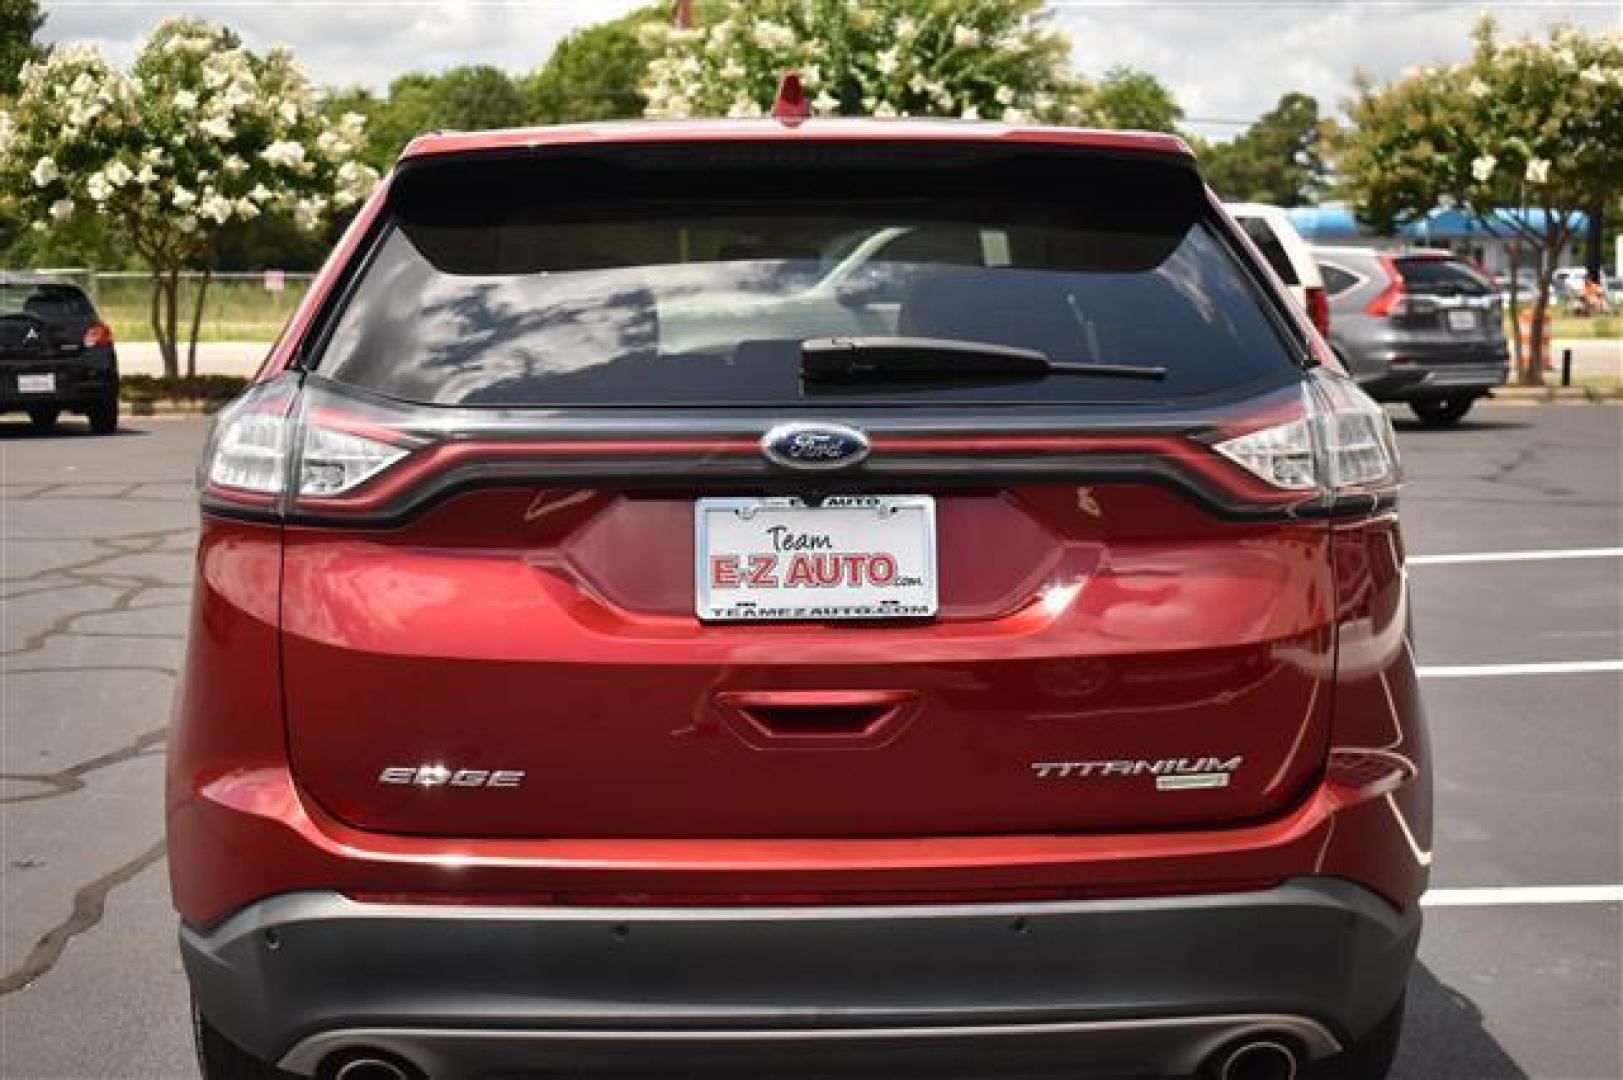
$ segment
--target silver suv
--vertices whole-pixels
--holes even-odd
[[[1317,247],[1313,248],[1330,301],[1330,343],[1363,388],[1379,401],[1406,401],[1424,424],[1446,425],[1458,422],[1481,396],[1505,382],[1510,367],[1500,298],[1493,282],[1466,261],[1446,251],[1426,250],[1383,251],[1354,247]]]

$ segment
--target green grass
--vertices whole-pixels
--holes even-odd
[[[1582,338],[1615,339],[1623,338],[1623,317],[1613,315],[1584,317],[1560,316],[1555,319],[1551,335],[1555,338]]]
[[[198,337],[200,341],[273,341],[304,294],[309,283],[289,280],[281,293],[267,292],[258,278],[215,281],[209,285]],[[104,320],[110,325],[118,341],[154,341],[150,320],[150,282],[144,278],[101,278],[97,285],[95,302]],[[189,333],[195,285],[183,281],[180,296],[180,338],[184,343]]]
[[[1565,315],[1558,315],[1551,320],[1549,335],[1552,340],[1571,339],[1623,339],[1623,315],[1581,317]],[[1514,331],[1507,315],[1506,324],[1507,335]]]

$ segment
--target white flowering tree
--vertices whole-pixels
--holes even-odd
[[[204,271],[190,317],[187,374],[195,374],[196,337],[216,247],[228,230],[262,215],[285,215],[306,231],[362,200],[378,175],[357,160],[364,120],[355,113],[332,119],[322,114],[318,92],[284,48],[251,53],[229,29],[194,19],[173,19],[159,25],[126,73],[113,68],[94,49],[57,46],[45,60],[24,66],[16,99],[0,116],[0,190],[37,229],[84,214],[96,214],[152,271],[151,323],[169,376],[179,374],[180,273],[193,265]]]
[[[1081,121],[1085,87],[1069,75],[1069,42],[1045,23],[1042,0],[729,0],[696,28],[679,29],[656,23],[643,28],[644,43],[656,51],[642,89],[649,116],[668,118],[699,116],[755,117],[768,112],[783,73],[798,71],[816,115],[936,116],[1028,121]]]
[[[1381,228],[1419,218],[1436,208],[1459,207],[1472,213],[1485,231],[1507,237],[1533,260],[1539,282],[1531,299],[1532,349],[1516,351],[1520,382],[1542,384],[1542,343],[1546,337],[1548,293],[1559,258],[1586,208],[1602,206],[1623,186],[1623,35],[1584,33],[1567,26],[1554,27],[1546,37],[1503,42],[1491,17],[1477,24],[1473,56],[1458,65],[1415,70],[1387,87],[1362,86],[1348,111],[1353,125],[1339,140],[1336,165],[1350,195],[1370,222]]]

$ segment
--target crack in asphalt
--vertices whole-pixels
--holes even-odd
[[[33,489],[22,493],[6,490],[3,495],[7,502],[19,502],[83,500],[87,498],[142,502],[187,503],[195,498],[188,481],[63,481],[21,486]],[[141,494],[141,489],[154,487],[182,488],[182,493],[175,496],[165,496],[153,493]],[[88,487],[106,488],[114,484],[122,484],[117,491],[88,496],[74,490]]]
[[[0,771],[0,780],[43,785],[51,790],[0,797],[0,805],[24,803],[60,797],[83,789],[87,786],[82,777],[97,771],[141,757],[152,756],[153,747],[161,746],[167,730],[167,726],[156,728],[143,733],[124,746],[95,756],[58,771],[46,773],[35,773]]]
[[[56,575],[76,581],[92,579],[100,575],[86,572],[97,570],[116,560],[133,555],[161,553],[180,554],[186,549],[165,548],[165,542],[171,537],[195,535],[195,530],[191,525],[168,529],[152,530],[102,537],[79,537],[94,548],[102,549],[102,553],[80,561],[48,568],[28,574],[0,576],[0,584],[51,584],[46,580]],[[115,571],[105,576],[113,577],[138,578],[145,575],[120,575]],[[172,586],[183,586],[186,582],[164,582]],[[26,540],[30,538],[20,537],[7,539]]]
[[[146,640],[183,640],[183,634],[78,630],[77,625],[82,619],[123,614],[138,610],[137,601],[154,589],[183,587],[185,583],[148,574],[121,573],[110,565],[118,560],[142,555],[180,552],[167,546],[169,539],[193,533],[189,527],[138,532],[90,539],[89,543],[101,553],[72,563],[25,575],[0,578],[0,582],[41,586],[26,592],[26,596],[77,588],[96,588],[114,593],[110,603],[66,612],[24,638],[20,645],[0,651],[0,659],[9,659],[42,651],[52,639],[67,636],[128,638]],[[10,594],[7,599],[17,599],[20,594]]]
[[[1563,498],[1577,494],[1573,490],[1549,479],[1541,480],[1526,478],[1518,474],[1527,467],[1541,463],[1546,452],[1560,449],[1552,443],[1541,441],[1520,448],[1511,456],[1493,463],[1486,473],[1479,475],[1476,479],[1492,484],[1501,484],[1535,494],[1556,498]]]
[[[37,939],[29,954],[16,969],[0,978],[0,998],[25,988],[55,968],[72,939],[98,926],[105,915],[107,897],[116,889],[165,856],[167,843],[160,839],[140,854],[77,890],[69,915]]]
[[[62,676],[89,682],[106,673],[138,673],[176,679],[179,660],[168,655],[182,640],[183,611],[190,606],[190,555],[196,544],[195,495],[189,478],[165,468],[160,476],[11,480],[0,485],[0,515],[5,521],[0,544],[16,544],[0,573],[0,597],[8,608],[0,651],[0,677],[9,682],[33,675]],[[18,966],[0,976],[0,998],[18,992],[54,970],[77,938],[103,927],[110,895],[165,858],[168,847],[163,839],[140,845],[153,831],[145,821],[130,839],[139,853],[103,872],[75,860],[69,863],[79,881],[37,913],[44,921],[60,915],[34,942]],[[47,814],[80,814],[112,768],[145,758],[162,758],[167,725],[160,723],[158,694],[149,694],[128,714],[140,730],[109,732],[115,744],[58,769],[51,763],[33,766],[37,771],[0,771],[8,790],[0,799],[0,808],[55,799]],[[159,520],[128,523],[129,532],[109,530],[92,521],[84,532],[73,529],[80,506],[92,512],[117,504],[139,509]],[[86,639],[82,648],[106,662],[77,663],[56,653],[61,639]],[[133,656],[97,656],[96,640],[128,638]],[[40,535],[11,536],[10,524],[24,516],[37,519]],[[24,554],[63,562],[17,573]],[[10,602],[33,598],[43,609],[19,626],[24,605]],[[136,642],[175,643],[143,647]],[[145,618],[131,613],[157,611]],[[96,616],[125,616],[101,621]]]
[[[4,678],[59,673],[85,678],[100,673],[142,672],[175,679],[178,668],[157,663],[52,664],[15,665],[21,659],[39,657],[53,640],[64,637],[181,641],[184,634],[153,630],[117,631],[83,625],[92,617],[188,606],[189,600],[174,600],[175,590],[187,588],[188,580],[121,568],[120,561],[152,555],[178,555],[189,551],[196,529],[191,525],[102,536],[17,537],[47,543],[89,543],[87,556],[31,573],[0,576],[7,602],[25,597],[90,590],[85,597],[63,598],[74,607],[19,637],[7,634],[9,647],[0,652]],[[0,978],[0,998],[24,988],[55,968],[73,939],[96,929],[103,922],[109,894],[164,857],[167,845],[161,839],[131,859],[75,890],[66,916],[38,938],[19,967]],[[124,744],[51,772],[2,771],[0,781],[35,786],[34,790],[0,796],[0,805],[9,806],[62,798],[88,789],[99,772],[140,758],[162,756],[167,725],[144,730]],[[187,503],[192,496],[159,497],[149,482],[95,485],[94,495],[66,483],[37,485],[23,492],[11,487],[4,493],[6,504],[75,499]]]

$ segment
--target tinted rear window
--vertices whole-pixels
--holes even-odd
[[[779,148],[731,168],[732,149],[705,157],[464,163],[403,174],[394,194],[390,220],[332,328],[318,366],[329,377],[395,398],[434,404],[503,405],[783,404],[837,397],[840,402],[1034,402],[1157,399],[1205,394],[1294,372],[1289,353],[1245,272],[1206,219],[1199,179],[1179,166],[1105,160],[905,154],[887,149],[795,154]],[[1158,384],[1054,376],[1042,381],[803,387],[799,378],[800,344],[805,338],[898,334],[1034,348],[1062,361],[1166,366],[1170,376]]]
[[[1417,294],[1447,296],[1478,296],[1487,295],[1495,291],[1491,282],[1467,264],[1459,261],[1432,257],[1399,257],[1393,261],[1410,291]]]
[[[1282,281],[1288,285],[1300,285],[1300,278],[1276,233],[1265,219],[1250,217],[1237,218],[1238,224],[1257,247]]]
[[[31,315],[49,323],[81,322],[93,319],[94,311],[88,299],[78,287],[53,284],[25,284],[7,283],[0,285],[0,316]]]

